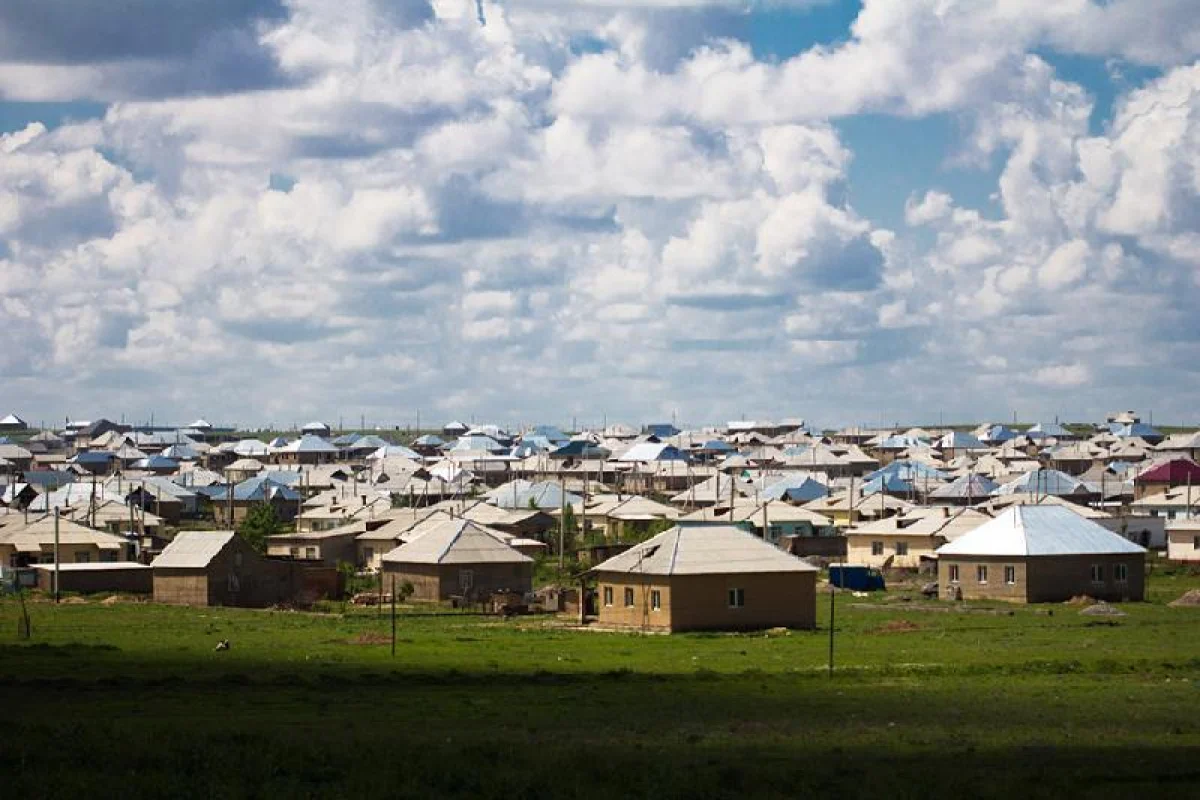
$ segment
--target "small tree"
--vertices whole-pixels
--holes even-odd
[[[250,508],[237,531],[254,549],[260,553],[265,554],[267,547],[267,537],[278,533],[281,526],[273,506],[268,503],[260,503]]]

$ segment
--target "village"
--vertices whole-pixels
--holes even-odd
[[[356,603],[426,603],[512,614],[547,611],[599,629],[660,632],[816,627],[818,584],[851,592],[903,586],[939,602],[1059,603],[1078,598],[1109,603],[1143,600],[1149,563],[1200,563],[1200,526],[1191,484],[1200,484],[1200,430],[1161,433],[1130,410],[1091,423],[939,428],[817,430],[801,420],[737,422],[685,431],[667,423],[571,431],[545,424],[516,431],[452,421],[436,431],[339,431],[320,421],[258,439],[199,419],[185,426],[133,426],[102,419],[35,431],[16,413],[0,420],[0,575],[8,589],[31,589],[48,595],[126,593],[173,605],[303,608],[352,595]]]

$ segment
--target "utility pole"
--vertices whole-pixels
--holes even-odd
[[[391,584],[391,657],[395,658],[396,642],[396,579],[393,574]]]
[[[565,555],[564,551],[565,543],[565,527],[566,519],[565,512],[566,508],[565,487],[564,480],[560,469],[559,475],[560,477],[560,515],[559,538],[559,564],[560,578],[565,569]]]

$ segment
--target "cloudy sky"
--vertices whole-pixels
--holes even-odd
[[[456,418],[551,422],[803,416],[820,424],[1095,417],[1118,407],[1153,411],[1157,422],[1200,420],[1200,14],[1194,0],[640,0],[125,0],[6,0],[0,7],[0,410],[38,419],[116,417],[284,424],[316,417],[402,424]]]

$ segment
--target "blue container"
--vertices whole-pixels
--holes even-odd
[[[879,571],[865,565],[830,565],[829,570],[830,580],[835,587],[851,589],[857,591],[867,591],[882,590],[886,589],[884,578]]]

